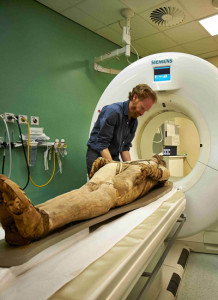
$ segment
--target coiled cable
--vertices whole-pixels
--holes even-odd
[[[7,177],[9,178],[11,177],[12,161],[12,157],[11,144],[9,130],[7,124],[3,115],[0,115],[0,117],[3,121],[5,125],[6,130],[8,138],[9,154],[10,161],[9,164],[9,172]],[[5,163],[5,156],[3,159],[3,167]],[[3,170],[4,172],[4,169]]]
[[[16,120],[20,135],[22,146],[23,151],[26,163],[28,175],[27,183],[26,184],[22,190],[25,190],[29,183],[30,179],[30,173],[29,164],[28,164],[26,152],[23,139],[22,136],[22,134],[19,122],[18,121],[18,116],[16,116],[15,120]]]

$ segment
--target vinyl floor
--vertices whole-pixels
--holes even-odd
[[[177,300],[218,300],[218,255],[210,254],[199,253],[195,253],[191,252],[188,260],[180,287],[178,293]]]

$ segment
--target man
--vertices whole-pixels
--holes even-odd
[[[137,118],[142,115],[151,108],[153,104],[157,102],[157,95],[147,84],[138,84],[129,94],[129,101],[114,103],[110,105],[103,107],[93,128],[87,144],[88,148],[86,158],[88,175],[90,173],[93,162],[99,157],[102,157],[110,161],[114,160],[119,162],[119,154],[121,155],[122,161],[130,161],[131,159],[129,150],[137,128],[138,123]]]

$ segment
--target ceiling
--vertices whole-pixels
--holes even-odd
[[[134,12],[134,16],[130,19],[131,35],[132,52],[136,50],[141,57],[160,52],[181,52],[195,55],[205,59],[212,58],[218,56],[218,35],[212,36],[201,26],[198,20],[213,15],[218,14],[218,9],[212,5],[212,0],[113,0],[36,0],[39,2],[66,17],[122,47],[122,26],[125,25],[125,20],[121,13],[122,8],[131,8]],[[159,25],[151,20],[151,14],[155,9],[172,7],[174,12],[171,12],[166,16],[171,24],[165,25]]]

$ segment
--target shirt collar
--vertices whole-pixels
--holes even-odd
[[[129,114],[129,100],[123,102],[123,107],[124,115],[128,116]]]

